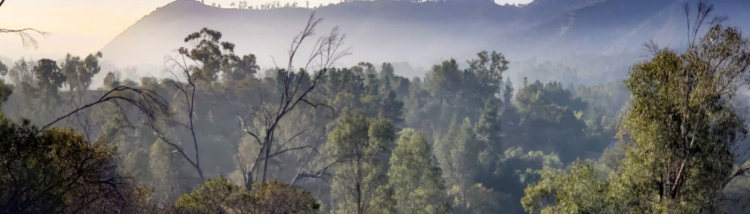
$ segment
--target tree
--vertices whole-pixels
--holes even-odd
[[[105,141],[86,142],[81,135],[70,130],[50,129],[37,136],[37,129],[28,125],[28,120],[21,125],[12,124],[3,118],[0,122],[0,169],[0,201],[0,213],[107,213],[138,212],[136,204],[143,192],[134,186],[131,180],[119,173],[114,157],[115,149]]]
[[[99,60],[102,56],[102,52],[98,52],[96,55],[90,54],[83,60],[79,57],[68,54],[63,64],[61,65],[63,74],[66,76],[66,80],[72,91],[77,91],[78,93],[82,93],[86,91],[90,86],[92,77],[100,72],[101,68],[99,64]]]
[[[310,106],[314,108],[328,106],[323,103],[316,102],[312,98],[311,93],[318,85],[320,80],[332,67],[337,60],[349,54],[348,50],[341,47],[345,37],[339,34],[338,28],[334,28],[330,33],[319,38],[315,44],[311,56],[296,75],[292,73],[295,69],[293,62],[298,50],[303,43],[313,35],[314,30],[322,19],[316,19],[312,13],[303,31],[293,39],[289,51],[288,63],[286,69],[277,69],[279,95],[278,99],[267,101],[263,100],[257,109],[252,111],[244,118],[238,116],[242,129],[261,146],[248,173],[252,173],[256,168],[258,163],[263,162],[263,166],[259,168],[262,172],[262,181],[266,181],[268,175],[267,171],[269,159],[277,155],[290,151],[313,147],[309,145],[292,148],[284,148],[282,144],[272,153],[273,148],[279,123],[291,112],[295,110],[300,104]],[[258,119],[258,125],[254,124],[249,128],[245,122],[249,119]],[[246,185],[252,184],[251,176],[246,176]],[[261,92],[260,97],[266,96]]]
[[[234,43],[220,41],[223,35],[220,32],[206,28],[202,28],[199,32],[195,32],[187,36],[183,41],[193,46],[190,50],[183,47],[179,49],[180,55],[189,59],[197,65],[192,66],[184,65],[185,69],[190,71],[189,78],[202,83],[212,83],[218,79],[218,74],[223,71],[228,72],[232,74],[236,73],[240,73],[252,72],[252,70],[242,70],[245,69],[252,69],[254,64],[254,55],[247,56],[246,61],[239,62],[237,66],[230,66],[234,61],[238,59],[234,52]],[[183,61],[173,60],[174,63],[186,63]]]
[[[437,165],[432,156],[432,152],[429,144],[423,134],[407,128],[402,131],[397,145],[394,149],[390,160],[391,166],[388,172],[388,187],[392,192],[392,197],[395,204],[392,209],[399,213],[431,214],[438,213],[450,213],[451,209],[445,198],[446,189],[443,182],[441,170]]]
[[[640,63],[632,68],[626,84],[633,97],[632,108],[623,119],[623,127],[630,137],[630,145],[626,150],[626,156],[618,168],[619,178],[617,188],[630,189],[632,195],[623,195],[623,199],[640,205],[630,209],[647,211],[682,210],[686,212],[715,210],[721,196],[721,190],[730,177],[735,157],[732,152],[735,144],[747,131],[742,119],[737,116],[730,101],[741,83],[745,84],[742,76],[747,75],[750,64],[750,48],[737,29],[714,25],[700,43],[690,49],[683,56],[668,50],[659,50],[651,61]],[[645,203],[645,198],[653,198],[657,203]],[[652,173],[643,174],[644,169]],[[699,12],[710,10],[701,8]]]
[[[482,51],[477,54],[478,59],[468,60],[469,68],[476,76],[479,83],[473,86],[480,88],[476,92],[488,93],[484,95],[480,95],[480,97],[487,98],[493,97],[501,90],[500,86],[502,82],[502,73],[508,69],[509,62],[507,61],[502,53]]]
[[[223,74],[223,78],[225,81],[232,80],[242,80],[248,77],[256,74],[259,68],[259,67],[256,63],[256,58],[254,54],[249,54],[239,58],[238,56],[232,55],[228,56],[232,59],[230,65],[228,65],[229,68],[224,70]]]
[[[198,85],[205,86],[211,86],[218,78],[219,72],[225,72],[227,77],[234,77],[249,73],[254,69],[254,56],[250,55],[238,63],[238,58],[234,53],[234,44],[220,41],[222,33],[214,30],[204,28],[197,32],[191,33],[183,41],[193,46],[189,49],[181,46],[178,51],[180,58],[169,57],[167,61],[171,64],[170,73],[179,81],[170,81],[177,91],[176,97],[181,100],[181,108],[184,112],[183,119],[164,118],[165,123],[180,126],[189,130],[192,143],[193,155],[189,155],[187,151],[179,145],[179,141],[173,138],[171,139],[165,135],[164,126],[160,124],[152,123],[148,125],[156,132],[158,138],[175,149],[195,170],[201,181],[205,180],[204,172],[201,163],[201,158],[195,122],[196,112],[196,92]],[[185,82],[180,81],[178,74],[182,76]]]
[[[236,186],[232,184],[226,179],[222,177],[214,179],[209,179],[198,189],[189,194],[185,194],[179,198],[171,212],[174,213],[200,213],[213,214],[236,213],[247,213],[270,214],[278,213],[299,214],[311,214],[316,213],[321,207],[310,194],[309,192],[299,189],[287,184],[274,180],[264,183],[257,183],[253,185],[251,190]]]
[[[504,85],[503,94],[502,99],[503,97],[504,110],[513,107],[511,101],[514,95],[514,89],[511,81],[509,80],[511,79],[507,79]]]
[[[391,79],[395,77],[394,68],[391,63],[384,62],[381,66],[380,77],[384,79],[388,78],[392,78]]]
[[[437,97],[442,98],[446,96],[446,95],[455,94],[461,87],[462,72],[459,70],[457,62],[452,59],[448,61],[444,61],[441,65],[434,65],[430,72],[427,73],[425,77],[425,88],[431,93],[433,97]]]
[[[484,109],[478,121],[474,127],[474,133],[476,133],[477,139],[481,144],[477,159],[483,170],[479,170],[477,174],[477,178],[489,178],[496,168],[502,151],[501,142],[501,124],[498,113],[499,107],[494,99],[488,99],[484,107]]]
[[[0,76],[4,76],[6,75],[8,71],[8,67],[0,61]]]
[[[454,197],[454,205],[458,207],[463,211],[468,208],[466,198],[467,192],[475,183],[475,177],[479,170],[477,162],[479,155],[480,145],[472,128],[473,126],[469,118],[465,118],[460,126],[457,127],[455,123],[451,125],[451,130],[436,144],[437,158],[443,171],[452,196]]]
[[[120,84],[120,73],[118,72],[108,72],[104,79],[103,80],[104,86],[108,87],[109,88],[114,88],[119,86]],[[147,84],[143,84],[141,85],[145,85]]]
[[[549,168],[545,168],[542,173],[541,178],[535,185],[531,185],[524,191],[525,195],[521,200],[524,209],[530,213],[539,211],[544,214],[561,213],[618,213],[613,211],[613,204],[621,203],[606,195],[601,193],[608,191],[610,183],[597,178],[595,170],[589,165],[581,161],[577,161],[569,166],[569,173],[565,173],[560,170]],[[551,198],[554,205],[550,206],[545,202],[544,198]]]
[[[43,59],[38,62],[38,65],[34,67],[35,74],[40,88],[45,92],[46,97],[56,99],[58,99],[58,89],[64,85],[66,78],[60,69],[55,61],[48,59]]]
[[[22,87],[23,83],[29,83],[29,87],[36,80],[35,73],[33,68],[35,67],[34,62],[30,61],[27,61],[23,58],[22,58],[15,62],[13,66],[7,74],[9,78],[11,83],[15,86]]]
[[[331,185],[331,192],[334,210],[343,213],[371,213],[371,203],[378,188],[386,184],[386,175],[387,161],[383,156],[391,147],[395,139],[394,128],[389,121],[382,118],[378,119],[368,119],[362,111],[354,111],[342,114],[335,128],[329,135],[329,140],[326,147],[330,154],[338,163],[333,166],[334,179]]]
[[[391,77],[385,76],[384,81],[380,90],[381,101],[379,104],[380,108],[377,114],[382,114],[386,118],[390,119],[394,123],[399,123],[403,122],[403,109],[404,103],[397,99],[397,94],[393,91],[393,87],[391,83]]]
[[[690,46],[685,53],[679,54],[672,50],[659,48],[654,45],[648,46],[654,55],[652,59],[637,64],[630,69],[630,76],[624,83],[631,93],[631,106],[623,118],[621,136],[627,137],[630,141],[625,149],[625,156],[617,168],[617,172],[604,183],[595,183],[576,188],[594,188],[585,190],[591,193],[604,194],[602,202],[593,206],[608,208],[609,212],[656,213],[722,213],[724,201],[723,190],[733,179],[745,175],[750,168],[745,166],[735,168],[734,163],[742,163],[741,155],[734,152],[738,141],[746,135],[747,129],[743,121],[736,113],[732,101],[740,87],[747,84],[750,67],[750,46],[738,29],[720,25],[721,18],[710,21],[710,27],[703,38],[697,40],[697,35],[713,7],[702,1],[698,5],[698,13],[692,23],[689,35]],[[590,200],[549,193],[565,191],[573,184],[564,184],[542,191],[545,187],[536,188],[530,186],[526,201],[537,201],[540,193],[542,198],[554,198],[555,203],[544,210],[560,210],[578,207],[590,207]],[[591,169],[573,170],[571,175],[562,176],[591,177]],[[526,210],[542,208],[531,202]],[[691,10],[686,6],[687,15]]]
[[[9,98],[13,91],[13,90],[12,86],[6,84],[4,80],[0,80],[0,106]],[[0,116],[2,113],[3,112],[0,112]]]

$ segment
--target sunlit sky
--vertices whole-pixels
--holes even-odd
[[[97,51],[128,27],[157,8],[165,5],[175,0],[35,0],[7,0],[0,8],[0,28],[7,29],[33,28],[51,33],[47,38],[37,37],[40,43],[38,48],[24,48],[19,37],[13,34],[0,34],[0,56],[13,58],[17,58],[22,56],[38,58],[44,57],[55,58],[61,58],[67,53],[78,55],[83,55]],[[205,4],[217,3],[225,7],[240,0],[204,0]],[[341,2],[339,0],[309,0],[310,5],[316,5]],[[509,3],[514,4],[531,2],[533,0],[494,0],[499,4]],[[257,5],[271,1],[265,0],[246,0],[251,5]],[[304,0],[279,0],[282,4],[286,2],[304,2]]]

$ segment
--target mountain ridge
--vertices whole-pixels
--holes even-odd
[[[223,32],[225,41],[235,42],[237,54],[256,53],[260,66],[267,67],[273,65],[273,57],[282,58],[291,39],[298,33],[311,13],[324,20],[317,30],[320,35],[337,26],[348,36],[348,44],[354,54],[342,61],[339,66],[347,66],[361,61],[380,62],[408,62],[420,67],[428,67],[432,64],[451,58],[468,59],[481,50],[494,50],[502,52],[512,60],[523,60],[533,58],[561,61],[580,71],[610,78],[612,72],[621,72],[638,59],[634,56],[641,50],[640,45],[651,40],[669,47],[683,44],[684,15],[680,8],[698,0],[579,0],[575,2],[558,0],[537,0],[523,7],[497,5],[493,2],[478,0],[412,3],[403,1],[351,2],[328,5],[314,10],[305,8],[283,8],[264,10],[216,8],[191,0],[179,0],[157,9],[117,36],[101,50],[118,68],[146,63],[157,64],[176,49],[185,45],[181,40],[188,34],[206,27]],[[741,20],[749,16],[742,13],[742,8],[750,8],[750,3],[727,0],[716,0],[717,15],[727,14],[732,21],[734,16]],[[629,59],[599,67],[586,65],[586,60],[604,57],[614,58],[622,54]],[[574,55],[582,59],[570,59]],[[417,73],[406,76],[422,76]]]

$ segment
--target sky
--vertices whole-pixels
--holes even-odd
[[[0,57],[17,58],[24,57],[62,59],[65,54],[84,55],[98,51],[120,33],[143,17],[156,9],[169,3],[174,0],[29,0],[7,0],[0,8],[0,29],[10,29],[33,28],[51,33],[47,37],[35,36],[39,42],[39,48],[23,47],[19,36],[12,34],[0,34]],[[226,7],[231,3],[240,0],[203,0],[207,4],[216,3]],[[533,0],[494,0],[499,4],[509,3],[514,4],[531,2]],[[341,0],[309,0],[311,5],[336,3]],[[270,1],[264,0],[246,0],[251,5],[257,5]],[[301,2],[304,0],[279,0],[282,4],[286,2]]]

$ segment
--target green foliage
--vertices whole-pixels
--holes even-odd
[[[114,158],[115,148],[103,141],[99,141],[91,143],[84,140],[82,136],[70,130],[50,129],[37,136],[36,129],[27,124],[17,125],[2,119],[0,123],[0,170],[0,192],[0,213],[108,213],[137,212],[142,199],[147,196],[143,191],[134,187],[126,177],[117,172],[117,166]]]
[[[214,179],[207,179],[201,187],[189,194],[185,194],[179,198],[170,213],[192,213],[211,214],[234,213],[247,213],[270,214],[275,213],[306,214],[316,213],[321,207],[308,192],[297,188],[285,183],[274,180],[264,183],[255,183],[250,191],[232,184],[226,179],[222,177]]]
[[[179,53],[195,61],[198,65],[190,67],[192,77],[198,80],[210,83],[218,80],[219,74],[223,72],[223,77],[227,80],[241,80],[250,75],[257,73],[258,67],[256,64],[256,58],[253,54],[240,57],[234,54],[234,49],[235,45],[233,43],[220,41],[222,37],[221,32],[205,28],[200,31],[192,33],[185,38],[184,42],[191,44],[193,47],[189,50],[183,47],[179,49]]]
[[[61,66],[62,68],[62,72],[66,77],[67,83],[73,91],[82,92],[88,90],[89,86],[91,85],[92,77],[97,74],[101,71],[101,67],[99,64],[99,59],[102,58],[102,54],[103,53],[99,52],[95,55],[90,53],[83,61],[80,57],[68,54],[65,59]]]
[[[750,69],[750,48],[737,29],[714,25],[700,41],[682,55],[666,49],[655,50],[653,59],[634,65],[625,84],[632,94],[631,107],[623,118],[622,131],[623,140],[629,140],[628,146],[624,147],[624,157],[618,157],[619,146],[609,151],[607,157],[602,157],[607,169],[619,162],[617,169],[604,181],[596,175],[603,175],[587,164],[574,164],[569,173],[545,172],[538,184],[527,188],[523,203],[527,211],[540,210],[544,213],[568,212],[591,213],[723,213],[723,197],[725,186],[739,175],[745,174],[743,169],[733,169],[736,156],[733,152],[737,141],[747,134],[745,124],[736,113],[731,101]],[[544,199],[552,200],[552,204],[544,204]]]
[[[432,152],[430,146],[422,133],[409,129],[404,129],[391,158],[391,166],[388,172],[388,186],[393,192],[392,198],[395,204],[392,208],[397,213],[413,213],[417,214],[438,213],[450,213],[450,207],[446,200],[445,195],[446,191],[442,177],[441,169],[437,165],[432,156]]]
[[[525,195],[521,200],[524,209],[530,213],[538,211],[544,214],[561,213],[612,213],[612,202],[617,203],[605,193],[609,187],[609,182],[598,179],[594,170],[591,166],[581,161],[575,161],[569,168],[567,173],[557,169],[550,168],[546,168],[542,171],[540,180],[535,185],[531,185],[524,191]],[[552,199],[551,204],[546,199]]]
[[[33,83],[35,80],[35,73],[33,69],[35,67],[35,63],[32,61],[27,61],[23,58],[22,58],[15,62],[13,66],[7,74],[7,76],[12,84],[16,86],[20,86],[24,83]]]
[[[394,78],[395,76],[394,68],[392,64],[390,63],[384,62],[381,66],[380,77],[384,79]]]
[[[0,76],[5,76],[8,72],[9,70],[7,66],[0,61]]]
[[[465,206],[465,196],[468,189],[475,184],[474,178],[478,172],[479,168],[477,163],[480,147],[480,143],[476,138],[476,136],[472,129],[472,124],[468,118],[465,118],[459,128],[453,125],[453,130],[450,131],[446,137],[439,141],[436,147],[437,159],[444,173],[449,189],[453,189],[454,205],[460,207]]]
[[[6,84],[5,81],[0,79],[0,106],[8,99],[13,92],[13,87],[9,85]],[[1,115],[3,113],[1,112],[0,112]]]
[[[39,86],[44,92],[45,97],[55,99],[59,98],[57,93],[59,88],[62,87],[66,80],[66,76],[62,72],[55,61],[47,59],[43,59],[38,62],[38,65],[34,67],[34,70],[37,80]]]
[[[103,82],[104,86],[111,89],[119,86],[120,84],[120,77],[119,73],[108,72],[103,80]],[[143,84],[142,82],[142,85],[149,85],[147,84]]]
[[[346,213],[369,213],[372,208],[371,203],[379,188],[386,184],[387,180],[386,176],[387,162],[384,155],[392,147],[395,139],[394,128],[389,121],[382,118],[378,119],[367,119],[362,111],[344,112],[339,119],[337,125],[329,135],[329,139],[326,148],[332,157],[336,157],[337,164],[333,167],[334,179],[331,185],[331,197],[334,202],[332,206],[335,212]]]

